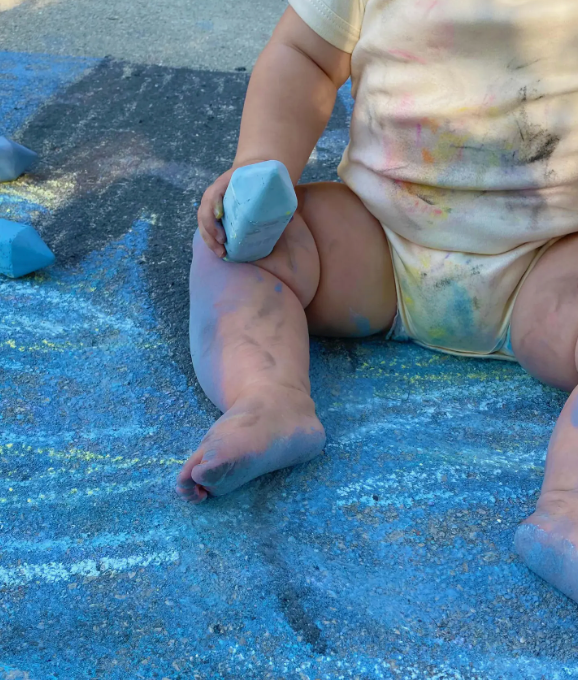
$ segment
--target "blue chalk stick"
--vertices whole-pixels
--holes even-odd
[[[47,266],[53,263],[55,259],[54,255],[35,230],[31,226],[0,219],[0,274],[13,278],[20,277]]]
[[[16,179],[23,173],[31,168],[38,158],[36,153],[25,147],[4,137],[0,136],[0,181],[11,181]]]
[[[232,176],[223,200],[224,215],[222,222],[226,236],[226,260],[236,262],[251,262],[269,256],[297,208],[298,202],[291,178],[285,165],[278,161],[266,161],[236,169]]]

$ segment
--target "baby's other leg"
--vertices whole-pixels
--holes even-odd
[[[195,235],[193,264],[191,270],[191,352],[198,379],[209,398],[224,412],[179,473],[177,491],[187,499],[198,503],[210,495],[222,495],[267,472],[310,460],[321,452],[326,439],[310,395],[309,370],[309,332],[347,336],[364,336],[389,328],[396,312],[395,288],[388,245],[382,228],[348,187],[338,183],[323,183],[298,187],[299,209],[270,256],[253,264],[224,263],[206,247],[199,235]]]
[[[516,549],[528,567],[578,603],[578,297],[578,233],[559,241],[542,257],[523,285],[515,305],[512,321],[512,342],[515,355],[528,371],[543,382],[571,393],[560,416],[550,441],[543,484],[536,511],[518,528],[515,539]]]

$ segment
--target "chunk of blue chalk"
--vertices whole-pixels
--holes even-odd
[[[223,200],[224,215],[222,221],[226,236],[226,261],[241,262],[251,262],[269,256],[298,207],[298,201],[289,172],[282,162],[271,160],[237,168],[233,174]]]
[[[52,264],[55,260],[55,256],[41,238],[34,228],[28,225],[16,223],[0,218],[0,274],[13,278],[20,277]]]
[[[38,159],[38,155],[33,151],[23,146],[4,137],[0,136],[0,181],[11,181],[16,179],[22,174],[31,168]]]

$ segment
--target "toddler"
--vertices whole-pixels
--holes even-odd
[[[456,355],[516,361],[544,383],[571,392],[554,431],[549,448],[544,482],[536,511],[516,531],[516,548],[529,567],[578,602],[578,61],[578,2],[574,0],[292,0],[256,65],[248,88],[235,164],[206,191],[200,206],[191,275],[191,352],[198,380],[208,396],[223,413],[180,472],[177,491],[193,503],[229,492],[261,474],[310,460],[322,451],[326,437],[309,392],[309,334],[358,338],[384,332],[392,340],[412,340],[426,347]],[[349,143],[338,170],[342,182],[296,186],[300,207],[270,256],[251,264],[223,262],[225,231],[216,218],[234,168],[274,158],[286,164],[295,185],[331,115],[338,89],[351,76],[354,101]]]

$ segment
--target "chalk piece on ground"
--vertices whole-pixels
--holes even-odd
[[[20,277],[47,266],[53,263],[55,259],[54,255],[33,227],[0,218],[0,274],[14,278]]]
[[[0,181],[11,181],[17,179],[22,174],[31,168],[38,159],[38,155],[33,151],[23,146],[4,137],[0,136]]]

